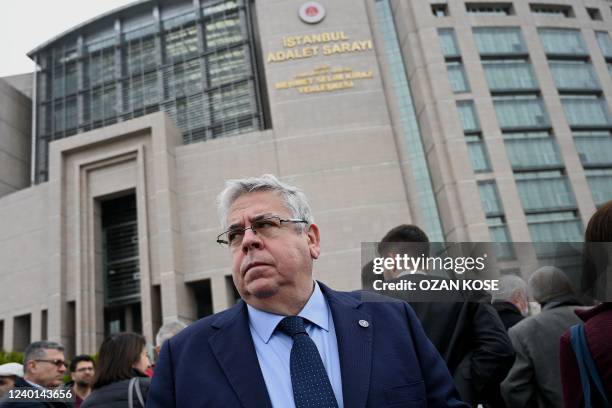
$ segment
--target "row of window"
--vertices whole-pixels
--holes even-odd
[[[492,16],[510,16],[516,14],[512,2],[506,2],[484,3],[482,2],[472,3],[465,3],[466,13],[471,15]],[[535,15],[542,15],[550,17],[569,18],[575,18],[575,14],[571,5],[530,3],[530,11]],[[434,17],[446,17],[451,15],[447,3],[435,3],[430,6]],[[600,9],[595,7],[586,7],[586,11],[592,21],[602,21],[602,15]]]
[[[581,240],[581,223],[577,214],[576,203],[548,117],[520,30],[516,28],[497,28],[479,27],[474,29],[475,38],[510,162],[533,240],[558,240],[561,236],[567,241]],[[607,103],[602,97],[600,84],[588,59],[581,57],[586,51],[578,30],[540,29],[540,37],[548,57],[552,75],[559,90],[563,108],[574,135],[576,146],[579,153],[597,205],[612,197],[612,181],[609,177],[612,170],[601,166],[612,165],[612,138]],[[469,154],[475,172],[491,172],[491,167],[473,100],[457,101],[457,108],[464,131]],[[509,241],[510,237],[505,221],[505,215],[494,181],[478,184],[492,239],[501,242]],[[460,51],[452,29],[439,29],[441,48],[446,60],[451,87],[455,93],[470,91],[461,63]],[[558,58],[558,51],[564,49],[560,44],[570,45],[570,50],[579,57]],[[609,36],[598,35],[603,54],[609,44]]]

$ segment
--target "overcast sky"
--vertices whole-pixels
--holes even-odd
[[[34,64],[25,54],[31,50],[57,35],[89,19],[121,6],[134,2],[133,0],[0,0],[0,77],[24,73],[33,71]]]

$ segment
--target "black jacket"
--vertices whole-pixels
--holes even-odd
[[[80,407],[82,408],[128,408],[128,387],[131,380],[127,379],[109,384],[93,391]],[[150,379],[145,376],[138,376],[138,380],[137,385],[140,387],[144,401],[146,402],[146,400],[150,385]],[[133,408],[143,408],[138,399],[134,390],[133,397]]]
[[[478,292],[465,293],[455,291],[414,293],[409,291],[387,291],[385,294],[408,302],[417,314],[426,333],[445,361],[461,396],[465,401],[474,404],[491,399],[491,394],[495,394],[498,385],[506,376],[513,364],[515,356],[513,347],[501,320],[485,294]],[[403,280],[417,282],[424,280],[449,280],[441,277],[418,274],[401,276],[391,282]]]
[[[519,322],[524,319],[524,317],[519,310],[513,303],[505,301],[495,301],[492,305],[496,310],[502,321],[506,329],[507,330]]]
[[[41,400],[37,401],[12,401],[8,399],[8,395],[4,395],[6,396],[0,402],[0,408],[69,408],[73,406],[71,403],[66,403],[57,401],[55,402],[45,401]],[[22,387],[32,388],[32,386],[21,377],[17,377],[15,383],[15,388],[24,388]]]

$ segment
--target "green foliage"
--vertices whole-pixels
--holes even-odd
[[[21,352],[5,352],[7,351],[0,350],[0,364],[3,364],[13,362],[23,364],[23,353]]]

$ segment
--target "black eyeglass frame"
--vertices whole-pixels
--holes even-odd
[[[59,368],[62,366],[67,367],[67,364],[65,360],[57,359],[50,360],[48,359],[36,359],[32,361],[41,362],[45,362],[50,363],[54,365]]]
[[[272,219],[277,219],[280,223],[282,227],[282,223],[301,223],[308,224],[309,222],[305,220],[301,219],[285,219],[278,216],[270,216],[252,221],[251,226],[242,228],[235,228],[225,231],[217,236],[216,242],[223,246],[231,247],[231,243],[227,240],[221,239],[225,234],[229,237],[229,233],[232,232],[244,234],[248,229],[252,230],[254,234],[257,234],[257,229],[261,228],[264,225],[256,225],[262,222]]]

